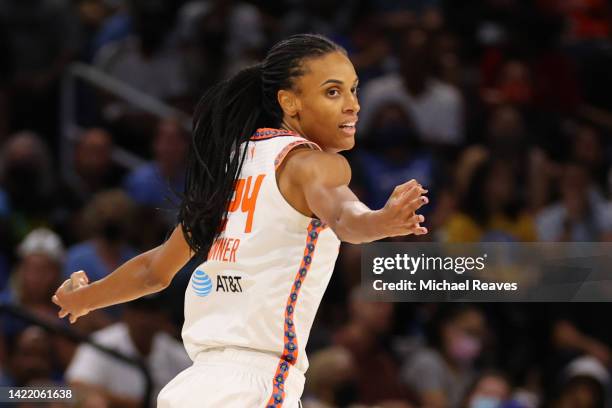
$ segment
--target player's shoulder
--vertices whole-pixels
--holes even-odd
[[[337,185],[346,184],[350,181],[351,173],[350,167],[348,161],[341,154],[312,149],[305,146],[298,146],[288,153],[284,160],[284,167],[282,171],[287,172],[287,175],[290,179],[299,184],[318,181]]]

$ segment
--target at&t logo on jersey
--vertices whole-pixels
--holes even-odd
[[[214,290],[215,292],[236,293],[242,293],[243,289],[241,282],[242,277],[238,276],[218,275],[216,277],[216,283],[213,283],[214,275],[213,279],[201,269],[197,269],[193,274],[191,280],[191,286],[197,296],[202,297],[206,297]]]
[[[242,277],[238,276],[234,276],[218,275],[217,278],[216,292],[242,293],[243,291],[240,281],[241,281]]]
[[[204,271],[197,269],[192,276],[191,281],[191,285],[196,295],[201,297],[205,297],[211,293],[213,285],[212,281],[208,275]]]

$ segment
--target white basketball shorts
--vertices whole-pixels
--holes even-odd
[[[197,355],[193,365],[180,373],[162,389],[158,396],[157,403],[157,408],[268,408],[270,399],[274,394],[273,385],[274,377],[278,367],[279,358],[272,355],[245,349],[224,348],[206,351]],[[299,400],[304,388],[304,374],[291,366],[287,377],[284,381],[284,387],[285,394],[282,402],[271,406],[286,408],[297,408],[301,407]]]

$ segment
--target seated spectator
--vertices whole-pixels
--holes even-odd
[[[351,293],[349,308],[349,321],[334,334],[334,343],[345,348],[350,352],[355,363],[355,378],[358,392],[354,397],[353,401],[365,404],[377,404],[383,401],[405,400],[411,397],[409,390],[399,382],[399,367],[394,356],[385,348],[392,326],[395,306],[391,303],[380,303],[369,302],[364,299],[361,289],[357,287]],[[376,376],[371,375],[376,372]]]
[[[608,406],[607,401],[607,391],[610,384],[610,375],[607,369],[598,361],[591,357],[583,357],[575,360],[570,363],[561,374],[560,382],[561,386],[557,396],[550,405],[552,408],[604,408]]]
[[[74,147],[74,173],[66,182],[64,194],[69,195],[70,205],[73,210],[80,208],[85,204],[90,201],[94,194],[103,190],[116,187],[120,184],[122,172],[112,161],[113,141],[110,133],[103,129],[97,128],[85,129],[79,136]]]
[[[610,205],[604,201],[600,193],[594,187],[588,170],[584,165],[571,161],[563,166],[560,184],[560,200],[543,209],[537,217],[537,230],[539,241],[590,242],[612,239],[612,213]]]
[[[68,323],[58,319],[56,306],[51,302],[51,297],[61,282],[61,275],[64,259],[64,248],[61,240],[58,235],[47,229],[40,228],[30,232],[17,248],[18,260],[14,270],[10,284],[0,295],[0,300],[19,307],[38,318],[55,325],[63,325]],[[8,314],[0,315],[0,347],[12,344],[17,336],[27,327],[28,322]],[[47,341],[52,342],[55,357],[61,368],[65,367],[72,357],[75,347],[74,343],[66,338],[59,335],[51,335]],[[108,324],[108,319],[103,312],[95,313],[75,326],[84,333]]]
[[[354,402],[358,393],[355,375],[356,367],[351,353],[341,347],[330,347],[316,352],[310,357],[308,373],[304,395],[302,399],[304,408],[332,408],[340,406],[344,407]]]
[[[95,10],[95,14],[89,10],[81,13],[90,16],[94,14],[94,18],[88,19],[93,27],[90,40],[86,45],[84,56],[87,61],[91,61],[97,52],[106,45],[123,39],[130,35],[132,31],[132,21],[124,1],[94,1],[95,5],[81,5],[81,9],[87,8]],[[93,24],[90,21],[94,19]]]
[[[168,3],[139,0],[130,2],[130,12],[132,19],[134,34],[118,41],[105,46],[95,55],[94,62],[96,67],[123,82],[154,97],[165,100],[181,97],[187,93],[187,86],[182,58],[178,50],[170,44],[169,32],[173,26],[174,20]]]
[[[487,159],[483,157],[473,170],[466,190],[461,200],[459,211],[450,217],[441,236],[442,240],[448,242],[479,242],[502,241],[536,241],[535,228],[532,218],[525,213],[517,196],[517,182],[508,161]]]
[[[513,104],[521,106],[529,106],[533,100],[533,86],[530,69],[525,62],[516,60],[509,60],[504,63],[499,70],[495,78],[491,87],[484,87],[481,91],[481,97],[484,102],[491,105],[508,104]]]
[[[45,382],[49,382],[57,384],[62,382],[61,373],[57,368],[54,352],[50,336],[40,327],[32,326],[28,326],[18,334],[14,342],[9,347],[7,370],[0,379],[0,385],[15,387],[32,386],[36,383]]]
[[[372,208],[383,208],[394,187],[414,178],[427,188],[433,202],[435,194],[435,180],[436,160],[421,146],[418,133],[407,114],[398,104],[391,103],[379,107],[374,117],[373,126],[363,139],[362,147],[355,150],[354,157],[357,167],[356,171],[364,185],[366,195],[365,202]]]
[[[434,79],[430,50],[425,32],[419,29],[412,29],[404,36],[400,53],[400,72],[391,74],[372,80],[364,87],[361,99],[361,109],[359,125],[361,131],[369,131],[373,124],[374,116],[381,106],[393,102],[399,104],[414,121],[423,142],[435,145],[459,145],[463,140],[463,101],[460,91],[453,86],[446,84]]]
[[[29,233],[19,246],[17,250],[19,260],[14,271],[11,284],[2,294],[3,301],[21,306],[30,312],[35,314],[39,317],[53,322],[57,321],[57,308],[51,301],[51,297],[60,283],[61,273],[64,257],[64,249],[61,239],[53,232],[47,229],[40,228]],[[9,337],[21,332],[26,325],[25,321],[10,318],[5,320],[2,334]]]
[[[124,180],[124,188],[135,203],[142,206],[165,210],[164,214],[165,218],[174,222],[179,195],[183,192],[185,179],[185,161],[189,144],[189,137],[178,121],[174,119],[166,119],[159,122],[153,143],[154,160],[132,171]]]
[[[27,131],[12,135],[0,151],[0,192],[0,196],[5,196],[0,201],[5,201],[0,206],[5,207],[4,211],[10,214],[11,231],[16,241],[20,241],[31,229],[48,224],[54,210],[56,201],[55,196],[56,189],[51,154],[49,150],[40,137],[36,134]]]
[[[263,57],[266,38],[265,25],[265,20],[259,7],[244,1],[236,1],[228,2],[216,0],[190,0],[183,4],[178,13],[177,28],[186,48],[185,56],[188,61],[185,66],[189,71],[190,89],[197,90],[205,89],[221,78],[255,63]],[[282,20],[288,20],[288,16]]]
[[[477,307],[467,304],[451,304],[440,308],[433,320],[429,336],[430,347],[415,351],[408,359],[402,368],[402,380],[409,386],[417,392],[423,405],[429,408],[449,408],[458,406],[462,397],[473,380],[476,373],[476,362],[483,349],[483,342],[487,328],[483,314]]]
[[[511,396],[512,388],[508,378],[501,373],[490,371],[479,376],[472,385],[466,394],[460,408],[498,408],[507,407],[506,403],[510,400]]]
[[[143,359],[153,379],[153,392],[151,396],[151,406],[155,406],[156,396],[165,385],[180,372],[191,364],[182,344],[167,334],[160,330],[167,320],[163,310],[160,295],[151,295],[126,304],[122,321],[95,333],[92,337],[96,343],[117,351],[129,357]],[[145,382],[141,371],[135,367],[106,355],[87,344],[79,346],[74,358],[66,372],[67,382],[76,389],[95,390],[103,393],[113,406],[122,407],[141,407],[145,391]]]
[[[606,146],[603,142],[601,132],[594,126],[584,123],[579,123],[574,127],[570,133],[570,148],[572,160],[577,162],[584,166],[588,169],[594,187],[604,193],[608,192],[608,174],[611,162],[607,152]]]
[[[455,172],[456,189],[460,198],[464,195],[474,170],[485,158],[490,157],[507,161],[511,171],[515,177],[517,185],[514,195],[522,200],[529,211],[536,211],[546,204],[550,198],[550,181],[554,176],[556,168],[544,150],[534,145],[528,127],[525,115],[518,109],[511,105],[500,105],[491,110],[487,120],[483,142],[469,146],[461,151]]]
[[[83,211],[82,218],[82,226],[88,235],[88,240],[69,248],[66,259],[63,274],[66,279],[75,271],[84,270],[92,282],[103,278],[122,264],[135,256],[136,252],[128,243],[128,229],[134,209],[134,205],[127,195],[120,190],[108,190],[95,195],[92,200]]]

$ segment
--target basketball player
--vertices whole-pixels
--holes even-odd
[[[426,234],[423,216],[414,213],[428,201],[422,186],[413,180],[396,187],[384,208],[373,211],[363,205],[348,187],[352,169],[338,152],[352,148],[359,109],[356,73],[343,48],[319,35],[296,35],[275,45],[261,64],[248,68],[209,90],[199,103],[194,116],[193,141],[188,162],[185,194],[179,213],[179,224],[165,243],[128,261],[107,277],[90,284],[84,271],[75,272],[58,290],[52,300],[61,307],[59,317],[69,316],[71,322],[95,309],[129,301],[167,287],[175,274],[195,253],[207,254],[207,260],[194,271],[186,291],[183,340],[194,365],[181,373],[160,392],[157,407],[276,407],[297,408],[304,384],[304,373],[308,366],[305,350],[312,322],[331,275],[341,241],[360,243],[394,236]]]

